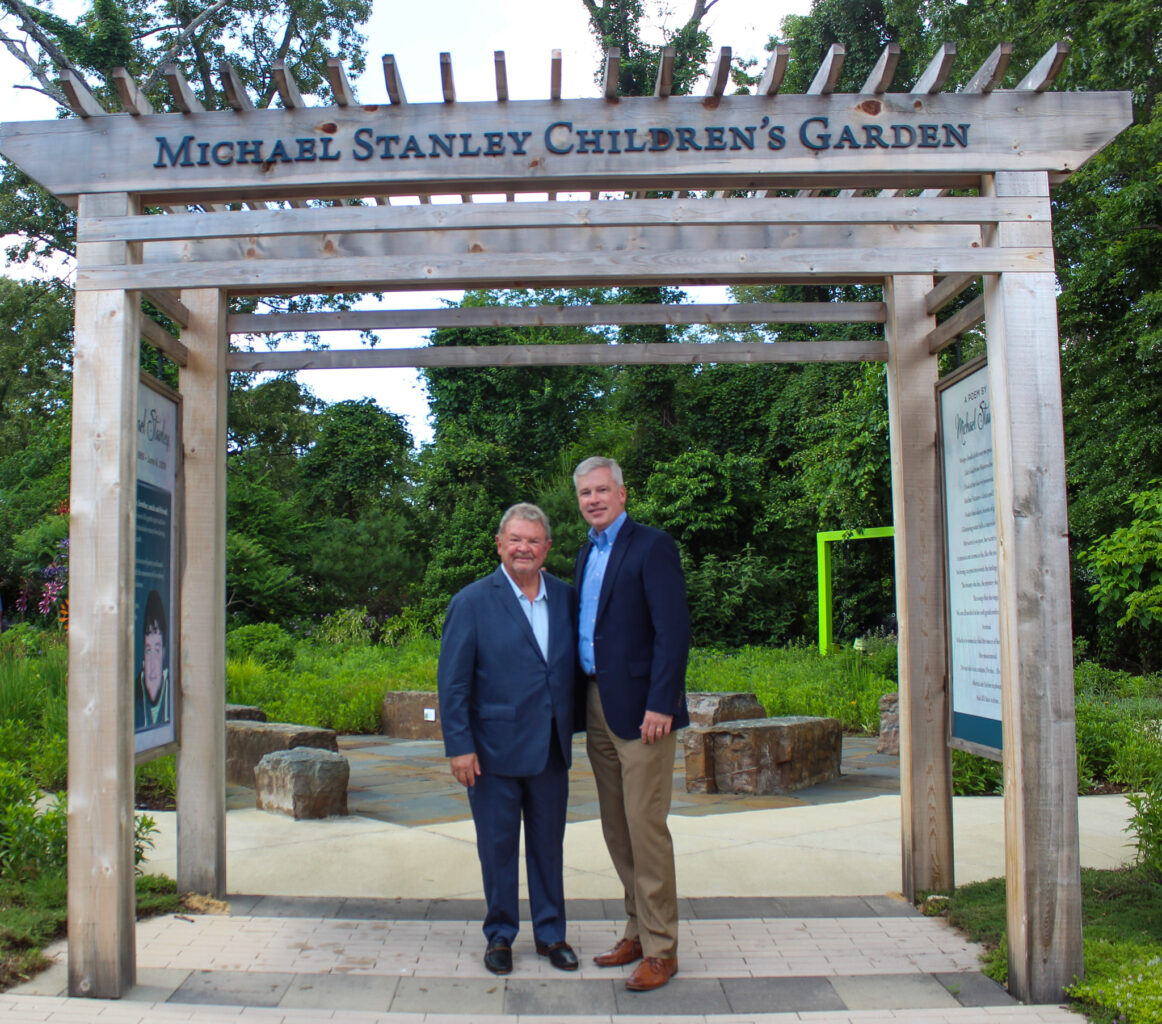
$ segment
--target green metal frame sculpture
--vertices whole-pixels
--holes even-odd
[[[817,532],[818,593],[819,597],[819,648],[821,654],[827,654],[833,645],[832,618],[831,545],[834,541],[843,541],[894,537],[894,526]]]

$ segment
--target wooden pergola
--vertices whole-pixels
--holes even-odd
[[[937,355],[967,329],[985,323],[993,417],[1003,722],[1010,987],[1023,1000],[1055,1002],[1082,967],[1068,540],[1050,190],[1131,123],[1129,94],[1048,92],[1067,50],[1055,45],[1013,89],[999,89],[1012,49],[1002,44],[959,92],[943,92],[956,49],[945,44],[909,90],[891,91],[900,48],[890,44],[858,94],[835,93],[845,50],[834,45],[805,95],[780,93],[788,50],[776,49],[754,95],[726,95],[730,50],[722,49],[705,96],[671,96],[673,52],[664,54],[653,97],[617,95],[618,51],[609,51],[603,96],[562,99],[560,53],[551,57],[547,100],[511,100],[501,51],[495,54],[496,100],[459,102],[448,55],[440,55],[443,103],[408,104],[395,58],[382,58],[388,103],[358,103],[338,61],[329,63],[334,105],[307,107],[285,66],[272,68],[283,108],[256,110],[228,64],[219,69],[229,108],[206,111],[176,67],[167,69],[173,112],[156,112],[126,72],[112,75],[124,112],[109,114],[73,74],[61,80],[77,117],[0,126],[0,152],[78,212],[72,459],[69,745],[69,986],[71,994],[117,998],[135,983],[133,830],[134,488],[140,341],[179,364],[185,497],[181,536],[178,756],[178,886],[222,896],[226,890],[224,635],[227,375],[232,371],[348,367],[880,360],[887,362],[898,603],[903,893],[954,885],[941,500],[936,437]],[[482,324],[777,323],[883,323],[884,340],[255,352],[231,351],[231,335]],[[230,314],[230,297],[462,288],[853,282],[883,286],[883,302],[457,309],[266,315]],[[981,278],[984,294],[939,323],[936,315]],[[143,297],[181,329],[176,334],[141,312]]]

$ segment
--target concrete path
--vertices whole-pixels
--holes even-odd
[[[661,991],[637,995],[623,988],[628,969],[600,970],[590,960],[620,935],[620,892],[601,839],[587,764],[577,757],[566,841],[566,885],[570,898],[570,938],[583,962],[577,974],[557,973],[535,954],[529,934],[517,936],[514,974],[496,979],[483,968],[479,871],[471,822],[437,745],[363,737],[342,742],[352,762],[351,819],[303,823],[253,810],[251,791],[232,789],[228,816],[229,915],[171,915],[138,924],[138,986],[119,1002],[65,999],[64,946],[53,949],[57,965],[23,986],[0,995],[0,1020],[100,1023],[250,1021],[314,1024],[320,1021],[396,1024],[681,1022],[685,1024],[860,1024],[1012,1021],[1073,1024],[1081,1019],[1060,1007],[1022,1007],[978,971],[978,950],[937,919],[925,918],[894,893],[900,886],[900,822],[896,760],[874,754],[874,741],[846,740],[843,779],[786,797],[704,797],[676,790],[672,825],[683,901],[679,975]],[[966,797],[955,802],[956,872],[961,883],[1003,874],[1001,800]],[[1107,868],[1128,860],[1126,802],[1118,796],[1081,799],[1082,864]],[[159,843],[148,866],[173,875],[176,849],[173,815],[161,814]]]

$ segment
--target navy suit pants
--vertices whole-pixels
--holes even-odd
[[[538,775],[518,777],[483,772],[468,791],[476,832],[487,908],[483,929],[488,942],[502,941],[511,944],[519,929],[519,847],[522,818],[525,831],[525,854],[531,916],[535,941],[546,944],[564,941],[566,924],[563,878],[563,847],[568,795],[568,771],[554,727],[547,764]]]

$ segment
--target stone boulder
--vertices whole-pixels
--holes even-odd
[[[438,696],[436,692],[414,691],[396,691],[386,693],[382,702],[381,725],[383,734],[390,737],[405,739],[436,740],[442,739],[442,729],[439,719]]]
[[[267,722],[266,712],[261,708],[256,706],[233,704],[226,704],[225,716],[228,721],[235,720],[241,720]]]
[[[687,694],[687,706],[691,725],[714,725],[720,722],[753,719],[765,717],[765,710],[755,694],[748,692],[695,692]]]
[[[877,752],[892,755],[899,756],[899,733],[898,692],[892,692],[882,696],[879,702],[880,722]]]
[[[842,726],[838,719],[798,716],[724,722],[705,726],[691,726],[687,732],[686,755],[686,787],[688,792],[713,793],[776,794],[790,792],[840,777],[842,750]]]
[[[276,723],[242,720],[232,720],[226,722],[226,779],[228,783],[254,787],[255,783],[254,768],[266,754],[302,747],[312,747],[337,752],[337,735],[334,730],[284,723]]]
[[[289,815],[296,820],[322,818],[348,814],[347,795],[350,770],[347,758],[337,752],[311,747],[299,747],[278,751],[264,755],[254,769],[257,809]]]

